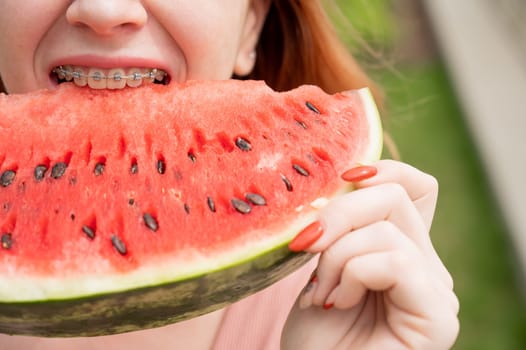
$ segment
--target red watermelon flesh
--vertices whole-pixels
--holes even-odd
[[[319,204],[349,188],[338,176],[352,165],[377,160],[381,149],[381,131],[377,112],[367,89],[328,95],[315,86],[304,86],[288,92],[276,93],[260,81],[224,81],[190,82],[165,86],[154,85],[116,91],[99,91],[63,84],[55,91],[43,91],[22,95],[0,95],[0,237],[0,303],[72,299],[179,281],[251,260],[289,241],[302,228],[315,219]]]

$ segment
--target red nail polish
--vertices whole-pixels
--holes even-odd
[[[314,288],[315,283],[317,283],[318,279],[316,274],[314,274],[310,279],[303,291],[303,294],[305,294],[312,290],[313,286]]]
[[[288,246],[291,251],[295,252],[299,252],[304,250],[308,248],[313,244],[320,238],[323,233],[323,229],[319,221],[315,221],[306,227],[290,242]]]
[[[349,182],[357,182],[368,179],[376,175],[378,171],[376,167],[372,166],[360,166],[353,168],[344,172],[341,176],[342,179]]]
[[[323,307],[325,310],[329,310],[329,309],[333,308],[334,304],[332,303],[328,303],[330,304],[324,304]]]

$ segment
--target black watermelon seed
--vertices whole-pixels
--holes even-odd
[[[13,242],[11,233],[3,233],[1,238],[1,242],[2,248],[7,250],[11,249]]]
[[[143,216],[143,219],[146,226],[151,230],[155,232],[157,231],[159,227],[158,224],[157,220],[150,214],[149,213],[145,213]]]
[[[129,200],[128,198],[128,204],[130,205],[134,205],[135,201],[134,198],[130,198]]]
[[[184,209],[187,214],[190,214],[190,206],[189,208],[188,204],[185,203],[184,205]]]
[[[308,108],[312,111],[318,114],[322,114],[321,113],[311,102],[308,101],[305,103]]]
[[[309,176],[310,174],[306,169],[301,166],[297,164],[293,164],[292,166],[297,173],[303,176]]]
[[[248,140],[244,139],[246,138],[238,137],[235,141],[236,146],[243,151],[247,152],[251,150],[252,148],[251,144]]]
[[[287,191],[291,192],[292,190],[293,192],[293,187],[291,182],[290,181],[285,175],[281,174],[281,178],[282,180],[286,186]]]
[[[46,172],[47,172],[48,169],[47,166],[43,165],[39,165],[35,167],[34,174],[35,180],[39,182],[43,180]]]
[[[266,199],[262,196],[258,194],[254,193],[247,193],[245,196],[246,200],[255,205],[261,206],[265,206],[267,203],[266,204]]]
[[[247,214],[251,212],[251,206],[246,202],[238,198],[232,198],[231,201],[232,206],[239,212],[243,214]]]
[[[207,203],[209,208],[212,212],[216,212],[215,202],[214,201],[211,197],[207,197]]]
[[[188,156],[189,158],[192,162],[193,163],[197,162],[196,161],[196,157],[192,152],[188,152]]]
[[[51,177],[55,179],[58,179],[63,176],[66,170],[67,166],[68,165],[64,162],[59,162],[54,165],[51,170]]]
[[[86,234],[90,239],[94,239],[95,237],[95,231],[90,227],[86,225],[83,225],[82,228],[82,232]]]
[[[300,125],[303,129],[307,129],[307,125],[303,121],[296,119],[296,121],[295,119],[296,123]]]
[[[125,244],[118,236],[113,234],[111,237],[112,244],[117,251],[122,255],[124,255],[127,253],[127,249]]]
[[[16,172],[12,170],[7,170],[3,172],[0,178],[0,183],[2,187],[6,187],[10,185],[14,180],[16,176]]]
[[[134,163],[132,163],[130,170],[131,174],[137,174],[138,172],[138,165],[135,161]]]
[[[166,170],[166,164],[164,160],[160,159],[157,162],[157,170],[159,174],[164,174]]]
[[[103,174],[104,173],[105,165],[104,163],[100,163],[100,162],[95,165],[94,172],[95,176],[99,176]]]

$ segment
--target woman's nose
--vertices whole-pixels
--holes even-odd
[[[148,16],[147,12],[140,0],[73,0],[69,6],[66,13],[66,19],[70,24],[78,26],[85,26],[100,35],[111,35],[121,31],[140,28],[146,23]]]

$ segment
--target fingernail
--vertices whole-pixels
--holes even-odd
[[[317,284],[317,277],[315,274],[310,280],[303,290],[299,301],[299,308],[301,309],[305,309],[311,306],[312,304],[312,300]]]
[[[342,179],[349,182],[357,182],[368,179],[376,175],[378,171],[376,167],[372,166],[360,166],[353,168],[344,172],[341,176]]]
[[[327,310],[331,310],[329,309],[333,308],[334,304],[332,303],[328,303],[323,305],[323,309]]]
[[[310,280],[303,290],[302,293],[302,294],[306,294],[310,292],[313,288],[318,279],[316,275],[314,275]]]
[[[328,310],[332,309],[334,305],[334,301],[335,302],[338,289],[338,287],[336,287],[329,295],[325,301],[324,306],[323,304],[323,309]]]
[[[309,281],[301,293],[306,294],[311,291],[315,284],[318,280],[317,275],[314,274]]]
[[[290,242],[288,246],[291,251],[295,252],[299,252],[304,250],[308,248],[313,244],[321,237],[323,233],[323,229],[319,221],[315,221],[306,227]]]

